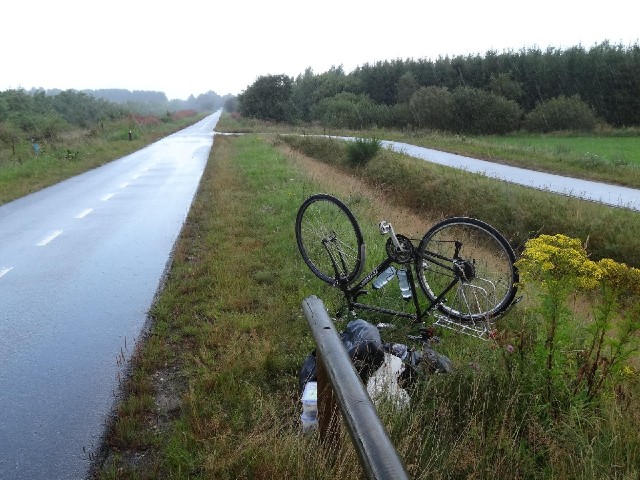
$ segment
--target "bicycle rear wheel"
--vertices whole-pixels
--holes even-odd
[[[355,280],[360,273],[364,262],[365,253],[363,237],[358,224],[353,214],[343,202],[327,194],[316,194],[305,200],[299,209],[296,220],[295,231],[298,248],[305,262],[317,277],[331,285],[348,284]]]
[[[439,311],[448,317],[464,322],[486,321],[496,318],[508,308],[515,296],[518,277],[513,250],[506,239],[493,227],[477,219],[454,216],[435,225],[426,233],[418,247],[416,265],[416,269],[420,286],[431,301],[435,301],[452,282],[456,282],[436,306]]]

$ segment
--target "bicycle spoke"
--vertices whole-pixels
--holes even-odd
[[[427,232],[418,249],[418,254],[425,259],[417,263],[418,277],[419,282],[429,299],[433,301],[444,295],[441,303],[436,306],[445,316],[464,321],[473,321],[493,318],[503,312],[513,300],[517,278],[517,273],[513,264],[515,259],[511,248],[501,235],[491,227],[475,219],[453,218],[440,223]],[[454,278],[458,278],[459,284],[443,294]]]

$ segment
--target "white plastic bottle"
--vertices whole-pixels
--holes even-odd
[[[317,428],[318,424],[317,413],[317,383],[310,381],[306,383],[301,399],[302,407],[301,422],[304,433]]]
[[[390,266],[380,274],[378,276],[373,283],[373,289],[380,289],[390,281],[396,273],[395,267]]]

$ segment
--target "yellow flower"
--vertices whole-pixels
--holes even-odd
[[[540,280],[544,277],[554,280],[574,281],[577,286],[587,289],[591,289],[596,287],[601,276],[597,263],[589,260],[585,249],[580,240],[557,234],[559,235],[542,235],[526,242],[523,254],[517,265],[524,279],[535,279]]]

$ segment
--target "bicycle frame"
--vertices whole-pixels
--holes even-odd
[[[414,323],[421,323],[426,315],[439,304],[449,291],[459,282],[463,279],[464,271],[458,264],[457,256],[459,249],[458,241],[456,243],[455,258],[450,258],[431,252],[419,253],[413,250],[409,261],[403,264],[393,259],[389,256],[357,283],[351,286],[344,281],[339,280],[336,285],[343,293],[347,301],[350,312],[355,309],[365,310],[412,319]],[[405,265],[410,266],[406,270],[409,284],[416,313],[414,314],[386,308],[374,305],[364,304],[357,301],[359,296],[369,293],[364,288],[392,264]],[[416,259],[427,260],[453,273],[453,280],[442,292],[423,309],[418,298],[414,275],[415,263]],[[331,260],[337,278],[344,279],[337,260],[326,245],[332,239],[324,239],[323,243]],[[340,263],[344,266],[344,260],[341,250],[338,250],[340,257]],[[397,239],[391,228],[392,239],[397,246]]]
[[[466,217],[450,217],[434,225],[419,239],[396,235],[391,224],[385,220],[379,223],[380,234],[387,235],[384,259],[367,274],[364,238],[353,214],[340,200],[325,194],[317,194],[306,200],[301,206],[296,217],[296,240],[304,261],[318,278],[342,292],[344,305],[352,313],[359,310],[410,319],[411,324],[432,324],[480,338],[488,338],[493,323],[519,300],[515,297],[518,278],[514,252],[507,239],[493,227],[477,219]],[[378,290],[383,287],[394,274],[394,265],[397,270],[402,295],[396,298]],[[373,294],[367,300],[361,297],[366,294]],[[400,304],[402,296],[407,302]]]

